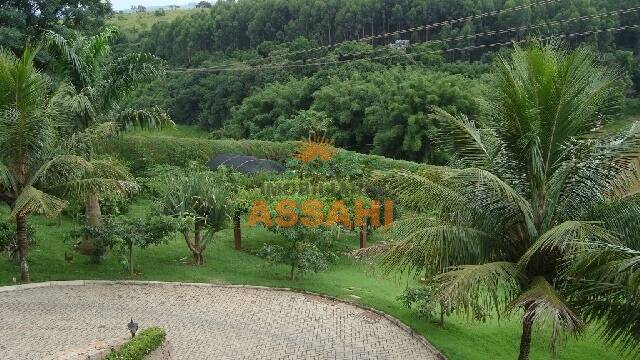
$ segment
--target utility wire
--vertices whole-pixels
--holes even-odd
[[[528,31],[543,27],[548,27],[567,24],[584,20],[590,20],[624,14],[634,12],[640,10],[640,6],[630,8],[614,10],[604,13],[574,17],[572,18],[528,25],[499,30],[494,30],[481,33],[450,37],[442,39],[429,40],[411,45],[414,46],[421,44],[436,43],[444,43],[454,41],[470,39],[476,39],[484,37],[504,34],[514,32]],[[389,51],[388,46],[383,46],[376,49],[352,53],[344,54],[351,57],[367,55],[384,51]],[[284,65],[291,65],[290,61],[285,62],[257,65],[257,67]],[[311,58],[297,61],[311,62],[323,60],[327,60],[326,57]],[[208,68],[210,71],[231,69],[231,66],[220,66]],[[186,71],[202,71],[206,68],[198,68],[196,69],[183,69]]]
[[[373,40],[417,31],[433,29],[448,25],[456,24],[488,17],[496,16],[517,11],[561,2],[566,0],[544,0],[538,2],[520,5],[507,8],[454,19],[426,25],[379,34],[366,37],[355,40],[344,41],[339,43],[321,46],[313,48],[289,52],[274,54],[261,59],[257,59],[247,60],[242,62],[213,66],[210,68],[222,67],[226,67],[238,65],[250,65],[251,62],[256,62],[263,61],[284,56],[291,56],[316,51],[333,48],[347,44],[366,42]],[[187,68],[178,68],[175,70],[181,70]]]
[[[280,64],[260,65],[252,67],[210,69],[212,68],[199,68],[175,70],[169,70],[169,72],[208,72],[231,71],[245,71],[274,69],[291,68],[311,66],[318,66],[334,64],[340,64],[361,61],[368,61],[395,58],[398,57],[413,57],[419,55],[440,54],[454,52],[461,52],[484,48],[491,48],[521,43],[530,40],[528,37],[523,39],[512,39],[509,41],[463,47],[459,47],[439,50],[422,52],[413,54],[404,52],[376,57],[344,60],[333,60],[311,63],[287,64]],[[598,29],[582,32],[578,32],[566,34],[557,34],[539,38],[537,39],[541,41],[556,39],[570,38],[589,35],[606,32],[616,32],[631,29],[640,28],[639,24],[631,25],[612,28]]]
[[[522,43],[531,40],[528,38],[523,39],[511,39],[510,41],[479,45],[452,48],[434,51],[430,51],[418,53],[401,53],[382,56],[369,58],[354,59],[346,60],[334,60],[322,62],[298,64],[273,65],[238,68],[214,69],[207,68],[193,69],[187,71],[209,72],[208,71],[216,72],[221,71],[245,71],[275,69],[291,68],[311,66],[318,66],[336,64],[341,64],[359,61],[367,61],[387,59],[399,57],[413,57],[419,55],[440,54],[454,52],[461,52],[484,48],[491,48]],[[591,31],[557,34],[536,39],[542,41],[557,39],[572,38],[580,36],[584,36],[606,32],[616,32],[631,29],[640,28],[640,24],[632,25],[611,28],[590,30]],[[188,70],[169,70],[169,72],[184,72]]]

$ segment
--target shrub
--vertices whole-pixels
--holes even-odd
[[[157,136],[147,136],[125,135],[98,145],[98,151],[113,155],[130,164],[132,171],[136,174],[140,174],[155,165],[170,165],[184,167],[193,162],[204,164],[216,154],[227,153],[249,155],[279,161],[290,159],[297,147],[295,142],[285,142],[281,143],[256,140],[214,140]]]
[[[214,140],[157,136],[122,135],[98,146],[98,151],[115,156],[129,163],[134,174],[140,175],[159,165],[186,167],[191,163],[204,164],[216,154],[227,153],[249,155],[272,160],[285,162],[294,159],[294,154],[298,150],[299,142],[275,142],[256,140]],[[377,155],[367,155],[345,150],[339,150],[334,158],[336,163],[342,167],[341,171],[334,166],[334,170],[342,177],[362,176],[374,170],[385,170],[398,169],[414,171],[423,168],[423,164],[409,161],[392,159]]]
[[[158,327],[152,327],[142,331],[119,349],[110,353],[104,360],[142,360],[149,354],[163,343],[166,337],[166,332],[162,329]]]

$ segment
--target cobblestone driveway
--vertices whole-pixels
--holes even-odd
[[[0,359],[43,359],[62,350],[97,340],[105,340],[126,335],[126,324],[132,318],[143,327],[160,326],[165,328],[177,359],[436,359],[436,352],[384,317],[351,305],[314,296],[290,292],[240,287],[156,285],[124,285],[89,284],[81,286],[52,286],[0,292]]]

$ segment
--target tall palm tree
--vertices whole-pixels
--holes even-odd
[[[166,113],[158,108],[142,109],[122,108],[122,101],[140,85],[160,76],[163,72],[163,62],[152,55],[144,53],[129,53],[119,58],[112,55],[111,44],[118,34],[116,27],[108,27],[96,35],[88,37],[78,34],[69,40],[53,32],[47,32],[47,38],[50,46],[57,57],[57,61],[52,66],[61,77],[70,77],[72,86],[68,90],[72,105],[69,109],[75,120],[71,131],[78,133],[73,140],[84,143],[83,147],[76,147],[87,160],[93,160],[93,144],[97,141],[131,127],[141,127],[154,128],[174,125]],[[101,213],[97,190],[87,195],[85,213],[87,224],[93,226],[100,224]],[[121,176],[115,180],[126,181],[131,177]],[[95,136],[96,132],[102,136]],[[111,172],[113,176],[119,174]]]
[[[33,62],[38,50],[27,46],[20,59],[4,49],[0,49],[0,200],[9,205],[11,209],[11,215],[15,220],[22,282],[30,282],[30,277],[27,259],[29,244],[27,236],[27,217],[34,213],[55,216],[66,206],[66,202],[59,195],[84,192],[85,187],[94,188],[98,182],[107,184],[102,178],[86,176],[93,171],[93,166],[80,157],[70,154],[59,134],[59,130],[68,125],[66,107],[68,103],[62,87],[54,88],[48,77],[37,71],[34,67]]]
[[[395,196],[396,201],[407,210],[409,216],[396,222],[391,232],[393,240],[384,253],[383,264],[391,268],[404,268],[429,275],[434,291],[434,298],[448,307],[471,313],[479,308],[522,314],[522,331],[519,354],[521,360],[529,358],[533,326],[549,319],[553,328],[551,345],[554,350],[561,329],[576,335],[583,329],[583,322],[567,297],[570,293],[568,280],[562,275],[561,266],[565,255],[574,252],[586,240],[613,243],[623,241],[616,230],[640,218],[637,209],[620,212],[604,211],[623,200],[616,195],[627,190],[638,176],[635,160],[640,146],[640,127],[634,125],[625,133],[607,138],[599,130],[608,115],[614,112],[622,93],[616,74],[598,66],[588,50],[582,49],[566,53],[551,45],[535,45],[526,49],[516,48],[510,59],[498,59],[489,92],[483,102],[483,116],[476,122],[440,110],[436,111],[439,132],[436,137],[439,145],[453,156],[449,167],[428,166],[420,172],[384,172],[376,174],[376,183]]]

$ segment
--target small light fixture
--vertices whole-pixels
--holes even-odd
[[[128,323],[127,327],[129,330],[131,334],[132,338],[136,336],[135,335],[138,329],[138,324],[133,321],[133,319],[130,319],[132,320]]]

